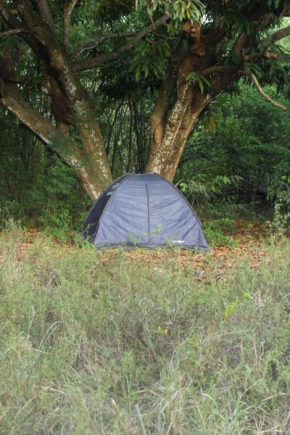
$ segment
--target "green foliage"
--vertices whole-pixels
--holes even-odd
[[[210,275],[200,279],[193,262],[184,267],[180,253],[176,252],[170,257],[154,256],[147,264],[120,251],[98,253],[95,249],[63,248],[40,235],[19,259],[19,244],[25,241],[24,235],[16,229],[9,234],[3,234],[0,240],[1,280],[0,407],[1,433],[29,435],[33,433],[94,434],[161,434],[166,433],[190,435],[231,434],[280,431],[285,434],[289,411],[290,360],[289,335],[290,248],[288,242],[267,247],[267,258],[255,269],[241,260],[229,271],[215,278],[214,271],[222,269],[220,261],[212,262]]]
[[[121,2],[117,2],[114,0],[100,0],[97,2],[93,2],[93,9],[95,13],[95,17],[105,21],[110,22],[114,21],[129,14],[133,11],[133,4],[132,0],[125,0]]]
[[[186,81],[193,80],[197,82],[199,87],[202,94],[204,93],[204,87],[206,84],[209,88],[211,85],[208,79],[205,77],[198,75],[196,72],[192,71],[194,72],[190,72],[186,78]]]
[[[106,149],[114,177],[127,172],[143,172],[147,160],[150,146],[150,118],[156,97],[178,38],[182,38],[187,46],[186,35],[182,34],[182,23],[186,20],[201,21],[204,35],[209,32],[215,16],[228,36],[213,48],[216,65],[241,66],[241,57],[231,52],[238,34],[246,33],[249,42],[243,54],[262,52],[266,47],[258,45],[259,39],[269,38],[272,32],[287,23],[280,16],[284,1],[212,0],[207,1],[189,0],[166,1],[162,0],[138,1],[89,0],[77,3],[70,17],[70,53],[75,62],[117,51],[137,32],[168,11],[172,17],[170,23],[147,35],[130,51],[122,51],[119,57],[104,68],[77,73],[92,99],[105,141]],[[287,115],[280,113],[263,100],[254,89],[232,83],[225,94],[218,97],[202,116],[189,142],[175,180],[198,212],[207,217],[233,217],[271,207],[275,201],[275,226],[288,226],[287,186],[279,182],[287,172],[284,167],[290,164],[289,149],[290,130]],[[7,219],[14,218],[32,226],[42,226],[59,235],[79,226],[89,202],[84,196],[72,172],[42,147],[24,128],[2,109],[0,120],[1,153],[0,158],[1,178],[0,226],[5,227]],[[45,84],[46,78],[40,61],[20,36],[14,35],[0,39],[0,49],[3,54],[8,49],[17,64],[17,73],[21,80],[19,87],[26,101],[47,119],[51,118],[51,100],[40,91]],[[288,56],[282,56],[290,51],[287,41],[274,45],[269,43],[269,50],[280,55],[280,60],[260,59],[243,64],[243,71],[255,73],[262,85],[271,85],[267,90],[272,97],[282,99],[281,92],[290,93]],[[63,41],[63,2],[49,2],[58,38]],[[192,70],[186,79],[195,82],[201,93],[214,91],[210,84],[212,76],[202,77]],[[273,17],[271,24],[261,32],[256,28],[261,16],[270,13]],[[76,139],[76,127],[71,126],[71,140],[74,145],[80,146]],[[12,10],[12,3],[6,0],[5,5]],[[57,137],[59,147],[67,146]],[[250,82],[248,77],[242,77],[246,85]],[[72,115],[69,120],[75,125],[76,120]],[[172,95],[173,106],[176,88]]]
[[[204,114],[185,150],[177,176],[182,178],[182,182],[178,184],[189,200],[202,216],[221,217],[250,216],[252,210],[262,214],[271,208],[281,183],[281,177],[288,173],[290,162],[290,150],[289,146],[290,132],[287,114],[275,108],[261,98],[255,89],[242,86],[239,90],[239,95],[224,95],[219,97]],[[272,89],[266,91],[274,97]]]
[[[22,220],[24,216],[24,212],[23,208],[20,203],[14,200],[10,200],[6,199],[7,200],[2,200],[2,203],[0,209],[0,228],[2,229],[6,228],[8,222],[12,219],[16,221],[20,221]]]
[[[148,75],[152,75],[158,78],[164,77],[166,70],[167,62],[166,62],[170,55],[171,50],[169,44],[165,41],[159,42],[159,43],[152,41],[152,45],[145,41],[141,41],[134,49],[132,57],[130,61],[130,71],[134,73],[137,81],[148,77]]]
[[[270,187],[268,191],[268,196],[274,203],[274,217],[271,223],[271,229],[275,232],[279,232],[288,234],[290,230],[290,176],[284,175],[279,179],[274,181]]]
[[[74,229],[81,228],[84,211],[89,208],[90,202],[83,194],[72,170],[63,164],[57,156],[47,152],[43,146],[36,140],[28,130],[16,128],[13,124],[13,118],[3,117],[0,122],[0,133],[2,152],[0,156],[0,166],[3,170],[4,176],[0,178],[1,197],[0,208],[0,228],[5,228],[11,219],[33,227],[50,227],[50,231],[61,237]]]
[[[224,316],[225,320],[229,320],[231,316],[235,313],[236,310],[241,309],[244,304],[246,310],[248,305],[243,303],[246,301],[248,302],[251,298],[251,297],[250,293],[246,292],[244,294],[232,303],[226,307],[224,314]]]
[[[193,21],[199,21],[201,17],[202,13],[204,9],[204,4],[199,0],[169,0],[171,1],[165,0],[147,0],[147,4],[149,12],[153,14],[156,9],[161,6],[169,13],[173,16],[173,23],[179,23],[186,19]]]
[[[203,224],[203,231],[206,238],[210,246],[236,246],[236,241],[232,236],[235,232],[235,222],[228,218],[224,218],[220,219],[207,221]]]
[[[191,177],[189,183],[181,182],[180,185],[182,192],[189,198],[192,203],[194,208],[200,212],[210,206],[210,204],[214,203],[217,198],[224,198],[230,202],[232,198],[231,197],[232,190],[237,188],[243,179],[237,175],[228,176],[224,175],[206,174],[201,173]]]

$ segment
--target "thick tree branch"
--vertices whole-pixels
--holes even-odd
[[[238,67],[233,66],[229,66],[223,65],[225,66],[220,65],[216,65],[218,66],[214,66],[198,71],[197,70],[198,75],[202,76],[204,77],[214,73],[233,73],[238,72]]]
[[[75,7],[78,0],[72,0],[66,7],[65,5],[64,12],[63,21],[64,33],[63,40],[65,49],[68,54],[69,51],[69,40],[70,20],[70,16],[73,11],[74,7]]]
[[[250,73],[249,75],[251,79],[255,85],[259,92],[264,98],[265,100],[269,102],[275,107],[279,108],[284,111],[285,111],[289,110],[284,106],[274,101],[262,88],[257,78],[254,73]]]
[[[11,112],[25,125],[33,132],[34,132],[43,143],[47,145],[62,158],[63,161],[70,166],[73,166],[72,161],[78,152],[77,148],[73,147],[69,139],[59,134],[57,130],[48,119],[41,115],[27,103],[24,100],[16,85],[12,83],[2,83],[2,88],[0,92],[0,101],[5,108]]]
[[[30,2],[26,0],[13,0],[17,6],[19,15],[26,32],[23,37],[34,52],[36,56],[42,63],[43,69],[45,74],[53,77],[61,88],[62,92],[66,95],[70,104],[74,111],[81,110],[81,101],[87,101],[87,94],[84,88],[80,86],[79,81],[74,73],[56,36],[51,29],[33,9]]]
[[[244,34],[239,35],[236,40],[233,47],[232,52],[235,56],[239,56],[240,57],[242,56],[242,52],[244,47],[246,43],[248,38],[246,34],[242,33]]]
[[[54,22],[50,9],[46,0],[36,0],[37,9],[41,17],[51,29],[54,33],[55,31],[55,26]]]
[[[233,54],[237,56],[242,57],[242,52],[249,39],[247,34],[245,33],[241,33],[237,38],[234,44],[232,51]],[[273,15],[271,14],[265,14],[262,19],[258,26],[256,26],[256,32],[263,30],[266,26],[270,24],[273,19]]]
[[[157,100],[154,107],[150,122],[151,126],[151,130],[152,142],[153,146],[157,145],[161,141],[164,131],[164,125],[166,117],[168,114],[173,93],[176,83],[180,66],[186,54],[186,51],[183,44],[183,40],[180,40],[172,54],[171,60],[169,65],[168,72],[162,83],[161,87],[159,91]]]
[[[278,53],[268,52],[270,51],[266,51],[263,53],[255,53],[247,55],[246,54],[243,58],[244,61],[249,62],[253,60],[264,58],[267,59],[273,59],[277,60],[280,57]]]
[[[111,181],[110,172],[106,167],[106,162],[103,161],[99,162],[100,156],[97,151],[92,157],[93,161],[88,160],[84,160],[84,157],[90,157],[83,154],[74,144],[70,139],[63,134],[59,133],[49,120],[41,115],[28,104],[24,100],[20,92],[14,84],[8,83],[4,86],[0,86],[0,103],[8,110],[12,113],[29,129],[38,136],[41,141],[58,155],[65,164],[74,169],[75,174],[79,179],[85,191],[95,200],[99,195]]]
[[[234,44],[232,51],[233,54],[241,58],[241,62],[245,61],[249,61],[260,58],[278,59],[278,54],[270,52],[266,50],[266,46],[274,43],[278,40],[290,34],[290,26],[287,27],[279,31],[274,33],[270,38],[266,38],[260,43],[265,46],[265,51],[262,53],[256,53],[248,55],[243,56],[243,50],[246,46],[249,39],[248,35],[244,33],[238,36]],[[274,17],[270,14],[266,14],[263,18],[258,27],[256,27],[256,32],[263,30],[266,26],[270,24]]]
[[[22,39],[26,41],[30,47],[34,46],[35,48],[35,44],[31,37],[28,35],[25,23],[15,18],[14,14],[11,13],[9,9],[7,9],[4,5],[3,0],[0,0],[0,16],[5,24],[9,30],[10,32],[15,31],[15,33],[20,35]],[[21,25],[23,30],[21,33],[19,27]]]
[[[103,66],[107,63],[118,58],[121,54],[131,49],[146,35],[160,26],[165,25],[166,21],[170,20],[170,15],[166,13],[161,18],[157,20],[153,23],[145,27],[135,34],[131,40],[127,43],[118,48],[117,50],[112,52],[100,55],[94,58],[84,60],[73,63],[73,67],[75,71],[89,70],[94,68]]]
[[[5,81],[16,83],[20,83],[21,79],[17,76],[16,71],[14,65],[14,60],[7,46],[3,46],[0,55],[0,79],[2,83],[1,82],[2,89]],[[1,96],[1,92],[0,90],[0,94]]]
[[[287,26],[277,31],[270,35],[270,37],[263,39],[262,44],[268,45],[273,44],[282,39],[285,37],[290,35],[290,26]]]

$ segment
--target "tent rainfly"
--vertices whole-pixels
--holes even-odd
[[[200,222],[187,201],[178,189],[172,184],[157,174],[127,174],[115,180],[99,198],[93,206],[85,222],[83,235],[97,247],[112,247],[120,245],[132,247],[140,247],[151,248],[159,246],[178,246],[189,249],[197,249],[208,250],[208,246],[202,231]]]

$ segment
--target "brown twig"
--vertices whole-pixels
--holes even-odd
[[[25,30],[21,28],[18,29],[14,29],[10,30],[0,33],[0,37],[4,37],[16,34],[22,33]]]
[[[251,79],[255,85],[259,92],[264,98],[265,100],[269,102],[275,107],[279,108],[284,111],[285,111],[289,110],[284,106],[278,103],[271,98],[262,88],[257,78],[254,73],[250,73],[245,75],[249,75]]]

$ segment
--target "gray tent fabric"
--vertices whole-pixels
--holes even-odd
[[[121,245],[133,247],[137,246],[149,248],[160,246],[178,246],[189,249],[197,249],[208,250],[208,246],[202,231],[201,225],[197,217],[187,201],[178,189],[172,184],[157,174],[128,174],[114,181],[110,187],[100,196],[90,211],[84,225],[84,236],[92,243],[98,247],[115,246]]]

